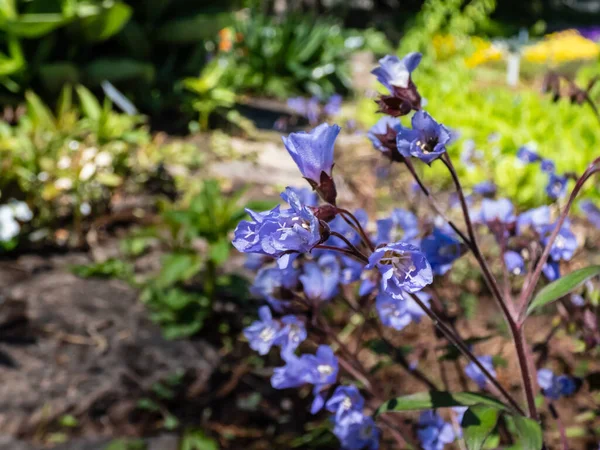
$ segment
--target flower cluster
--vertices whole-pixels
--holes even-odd
[[[540,169],[548,175],[548,181],[545,189],[548,196],[553,200],[554,200],[564,197],[567,187],[568,181],[568,177],[564,175],[560,175],[556,172],[556,168],[555,164],[552,160],[541,158],[531,145],[526,145],[519,148],[517,152],[517,158],[522,162],[526,164],[540,163]]]

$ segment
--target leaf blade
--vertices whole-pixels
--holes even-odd
[[[539,423],[523,416],[514,416],[513,418],[515,426],[517,430],[523,450],[541,450],[543,445],[543,436],[541,427]]]
[[[463,430],[463,438],[468,450],[481,450],[485,442],[496,426],[499,417],[499,413],[498,409],[484,405],[474,405],[466,411],[461,423]]]

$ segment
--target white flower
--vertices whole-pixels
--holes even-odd
[[[91,207],[89,203],[85,202],[81,204],[79,209],[82,215],[87,216],[91,213]]]
[[[0,241],[5,242],[10,240],[16,236],[20,232],[20,227],[18,223],[15,219],[13,211],[11,207],[7,205],[2,205],[0,208]]]
[[[57,167],[60,169],[64,169],[62,170],[69,168],[71,164],[71,160],[69,157],[65,156],[64,156],[60,158],[57,164]]]
[[[111,154],[105,151],[101,151],[103,152],[98,153],[95,159],[95,162],[98,167],[109,167],[112,163],[113,158]]]
[[[73,140],[68,143],[69,150],[75,151],[79,149],[80,143],[77,141]]]
[[[29,207],[25,202],[20,201],[16,201],[12,200],[9,204],[13,212],[15,218],[23,222],[29,221],[33,218],[33,214]]]
[[[68,190],[72,188],[73,184],[71,180],[72,179],[65,178],[61,178],[56,180],[54,184],[55,186],[58,190]]]
[[[39,181],[44,182],[48,180],[49,179],[49,175],[48,173],[43,171],[43,172],[38,173],[37,177]]]
[[[90,179],[94,174],[96,170],[96,165],[90,162],[91,163],[86,163],[82,168],[79,175],[79,179],[82,181],[86,181]]]
[[[95,157],[99,150],[95,147],[87,147],[82,153],[81,157],[82,161],[86,162],[91,160]]]

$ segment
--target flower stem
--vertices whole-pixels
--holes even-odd
[[[342,240],[350,249],[352,251],[358,255],[360,255],[368,261],[368,257],[367,257],[355,246],[344,236],[340,233],[333,231],[331,231],[331,236],[334,236]]]
[[[354,229],[358,232],[362,239],[364,243],[368,246],[371,251],[374,251],[375,247],[366,233],[363,228],[358,219],[349,211],[345,209],[341,208],[337,208],[338,211],[343,219]],[[353,225],[350,220],[355,223]]]

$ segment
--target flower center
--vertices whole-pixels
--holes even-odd
[[[390,265],[394,268],[394,272],[397,274],[410,277],[412,272],[417,269],[412,260],[409,254],[395,252],[393,251],[386,251],[383,257],[380,261],[381,264],[386,265]]]
[[[556,239],[555,244],[557,248],[562,249],[565,247],[566,243],[566,242],[563,236],[559,235],[558,235]]]
[[[428,154],[432,152],[437,144],[439,140],[435,137],[428,137],[425,141],[419,140],[416,141],[416,145],[420,148],[424,154]]]
[[[317,370],[322,377],[325,377],[331,375],[333,372],[333,367],[329,365],[323,364],[317,366]]]
[[[276,332],[274,328],[272,327],[266,327],[260,332],[259,337],[263,342],[268,342],[272,340],[275,336]]]
[[[341,404],[342,409],[347,410],[351,408],[352,406],[352,402],[350,398],[351,397],[345,397]]]

